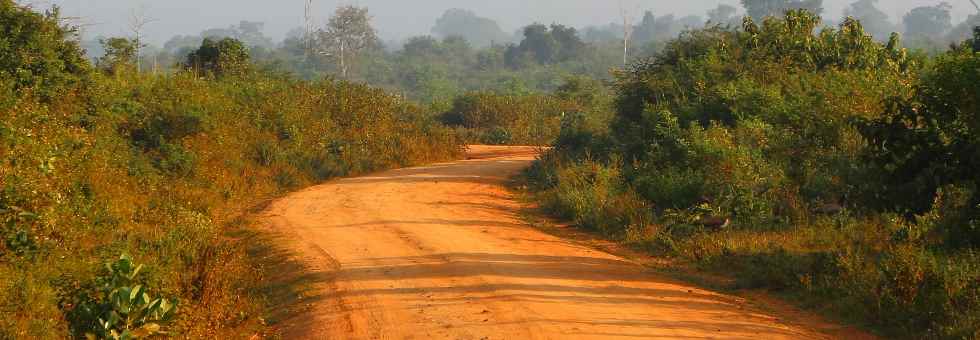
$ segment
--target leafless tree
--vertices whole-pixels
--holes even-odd
[[[333,55],[338,61],[342,77],[347,80],[349,65],[362,51],[377,45],[378,41],[377,33],[370,23],[371,18],[367,8],[348,5],[339,7],[329,20],[325,28],[318,32],[318,38],[321,49],[317,53]]]
[[[623,61],[624,67],[628,62],[628,58],[629,60],[632,38],[634,28],[633,23],[634,19],[631,12],[627,8],[621,0],[620,4],[620,8],[621,16],[623,20],[623,25],[624,35],[623,40],[624,52]]]
[[[307,0],[305,7],[304,15],[305,23],[304,32],[305,36],[303,38],[305,43],[305,47],[308,55],[314,55],[314,46],[316,25],[315,22],[314,13],[313,0]]]
[[[146,46],[143,42],[143,34],[146,26],[158,20],[149,17],[145,12],[145,8],[133,9],[130,16],[129,27],[130,31],[133,33],[135,45],[137,69],[138,72],[142,70],[142,48]]]

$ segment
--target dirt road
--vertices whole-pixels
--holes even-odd
[[[741,339],[824,338],[818,334],[781,323],[777,318],[748,308],[738,299],[667,280],[623,259],[573,244],[524,225],[516,215],[519,207],[500,184],[531,162],[537,153],[533,148],[471,147],[469,160],[393,171],[316,186],[274,202],[264,214],[276,231],[291,237],[291,246],[313,270],[326,274],[315,285],[309,311],[286,322],[285,339],[605,339],[628,338],[665,339]]]

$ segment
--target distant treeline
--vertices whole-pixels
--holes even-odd
[[[817,14],[823,13],[823,0],[742,0],[743,9],[722,5],[707,12],[705,17],[693,15],[682,17],[650,11],[628,14],[636,17],[631,22],[629,52],[623,49],[625,29],[620,18],[608,25],[577,28],[556,24],[533,24],[514,32],[506,32],[493,20],[464,9],[449,9],[434,24],[431,35],[412,37],[399,42],[384,43],[376,39],[345,62],[350,70],[347,78],[386,88],[426,102],[448,102],[455,96],[469,91],[482,90],[511,93],[530,90],[553,91],[567,75],[585,75],[599,79],[609,79],[609,69],[623,66],[625,52],[628,62],[653,55],[683,31],[713,26],[741,27],[743,13],[757,20],[769,15],[779,15],[788,10],[802,8]],[[277,42],[263,34],[263,23],[243,21],[232,27],[209,29],[196,36],[174,36],[162,46],[146,46],[141,54],[143,71],[156,69],[166,73],[179,63],[206,38],[234,38],[244,43],[256,63],[291,73],[305,79],[317,79],[324,76],[342,76],[338,54],[321,33],[331,30],[329,25],[310,33],[301,28],[291,31],[283,41]],[[950,44],[969,38],[972,27],[980,24],[980,15],[971,15],[962,23],[952,23],[951,6],[946,3],[914,8],[896,24],[878,6],[877,0],[858,0],[845,9],[845,16],[860,20],[868,33],[879,41],[886,42],[894,31],[902,33],[907,47],[933,53],[944,49]],[[104,54],[103,37],[82,43],[90,58],[97,59]],[[838,22],[824,21],[822,25],[833,27]],[[365,22],[370,26],[370,17],[365,8]],[[357,29],[374,31],[371,26]]]

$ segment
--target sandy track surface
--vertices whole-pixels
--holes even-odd
[[[290,239],[288,247],[300,254],[307,267],[325,275],[313,287],[316,293],[307,312],[286,322],[285,338],[338,339],[712,339],[812,339],[824,336],[780,322],[776,317],[752,310],[742,300],[669,280],[621,258],[577,245],[525,226],[516,215],[520,207],[500,184],[531,162],[538,152],[533,148],[473,146],[468,160],[385,172],[364,177],[340,180],[301,191],[272,203],[263,215],[273,228]]]

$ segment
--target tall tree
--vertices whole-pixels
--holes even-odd
[[[147,46],[143,41],[143,36],[146,26],[156,21],[156,19],[151,18],[145,14],[145,10],[142,8],[138,10],[133,10],[130,17],[129,28],[133,34],[134,38],[131,40],[134,42],[136,67],[137,71],[142,71],[142,48]]]
[[[524,39],[518,47],[522,51],[531,53],[535,58],[537,62],[542,64],[551,63],[557,54],[559,48],[557,42],[551,34],[547,26],[540,24],[534,24],[524,28]]]
[[[976,15],[971,15],[964,21],[956,25],[947,35],[947,40],[953,42],[957,42],[969,39],[973,36],[974,29],[980,26],[980,14],[974,14]]]
[[[642,19],[639,24],[638,23],[633,31],[633,39],[637,45],[643,45],[656,39],[657,35],[657,19],[651,11],[646,11]]]
[[[820,15],[823,10],[823,0],[741,0],[742,5],[747,10],[748,15],[756,19],[761,19],[767,16],[778,16],[789,10],[798,9],[805,9],[815,14]]]
[[[100,42],[102,44],[105,54],[97,60],[97,65],[104,70],[114,73],[123,69],[129,68],[135,65],[137,45],[135,40],[117,37],[115,38],[101,39]]]
[[[735,17],[736,11],[737,13],[737,8],[733,6],[725,4],[721,4],[714,9],[708,10],[708,22],[712,24],[729,25],[737,25],[737,20]]]
[[[329,20],[325,28],[318,32],[318,44],[321,49],[318,53],[328,53],[338,60],[342,78],[347,79],[350,62],[357,58],[364,51],[378,46],[379,42],[376,31],[371,25],[371,18],[366,7],[347,6],[338,7],[335,13]]]
[[[576,29],[575,28],[557,24],[551,24],[551,35],[556,42],[559,48],[556,56],[556,61],[565,61],[577,58],[583,54],[587,46],[580,38]]]
[[[520,44],[509,48],[506,54],[507,61],[511,66],[521,67],[527,57],[533,58],[538,64],[551,64],[566,61],[579,57],[584,53],[587,46],[580,38],[575,28],[554,24],[549,27],[542,24],[533,24],[524,28],[524,38]]]
[[[216,75],[222,75],[240,73],[248,69],[250,57],[247,49],[242,42],[232,38],[226,38],[219,40],[215,40],[211,38],[205,38],[199,48],[188,55],[187,59],[184,66],[187,68]]]
[[[947,1],[934,6],[923,6],[912,9],[909,13],[904,16],[903,21],[905,28],[906,35],[922,38],[933,39],[937,39],[952,28],[952,20],[950,12],[952,7]]]
[[[495,20],[478,16],[472,11],[461,9],[449,9],[436,21],[435,25],[432,29],[432,33],[443,38],[453,36],[460,36],[464,38],[473,45],[479,47],[485,47],[494,44],[502,44],[510,41],[510,35],[504,32]]]
[[[845,16],[853,17],[861,22],[866,31],[872,34],[872,36],[879,40],[887,40],[891,33],[897,31],[897,27],[893,23],[889,21],[888,15],[876,7],[877,0],[857,0],[845,9]]]

